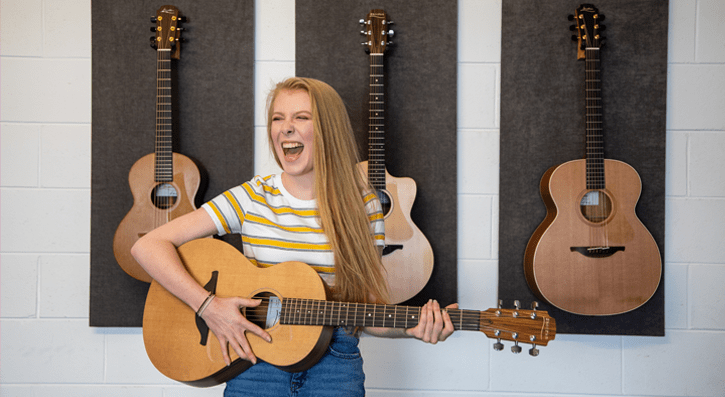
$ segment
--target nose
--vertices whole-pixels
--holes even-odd
[[[294,131],[294,128],[291,122],[287,121],[285,121],[282,126],[282,133],[287,136],[291,135]]]

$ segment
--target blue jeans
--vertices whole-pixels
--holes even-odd
[[[335,328],[331,343],[323,357],[311,368],[305,371],[294,373],[285,372],[261,360],[255,365],[228,382],[224,393],[225,397],[268,397],[288,396],[292,397],[319,396],[365,396],[363,362],[358,346],[359,339],[340,328]]]

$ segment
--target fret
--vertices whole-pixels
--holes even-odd
[[[173,181],[173,164],[172,141],[171,133],[173,129],[172,122],[171,68],[171,54],[169,48],[164,48],[157,51],[156,122],[155,163],[155,180],[158,182],[168,182]]]
[[[585,80],[586,140],[586,183],[588,189],[601,189],[605,188],[604,166],[604,152],[602,111],[601,90],[601,79],[599,65],[600,62],[598,48],[587,48],[586,52],[585,67]]]
[[[374,53],[370,55],[369,93],[368,142],[368,180],[375,190],[379,190],[384,189],[386,185],[385,176],[385,150],[384,146],[385,140],[384,134],[385,124],[385,119],[384,66],[383,62],[384,58],[382,54]]]

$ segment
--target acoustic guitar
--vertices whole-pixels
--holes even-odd
[[[370,61],[369,92],[369,129],[368,160],[359,164],[363,173],[367,175],[369,184],[374,188],[383,207],[385,227],[385,246],[382,259],[386,274],[392,303],[400,303],[413,297],[425,287],[432,273],[434,261],[432,247],[424,235],[412,220],[410,214],[417,191],[414,179],[394,177],[389,174],[385,165],[385,98],[384,53],[390,43],[389,39],[394,33],[387,28],[392,24],[384,10],[375,9],[370,11],[366,19],[360,21],[364,28],[362,32],[368,40],[362,43],[369,52]]]
[[[179,59],[180,49],[180,31],[179,22],[185,21],[175,6],[165,5],[158,9],[156,15],[152,20],[155,24],[156,35],[151,38],[151,44],[156,50],[157,55],[156,68],[156,117],[155,150],[137,161],[130,170],[128,178],[134,201],[133,206],[117,227],[113,242],[114,255],[118,263],[125,272],[136,279],[146,282],[151,282],[151,278],[131,255],[130,250],[134,243],[142,236],[153,229],[195,209],[194,198],[200,186],[200,173],[194,162],[187,157],[172,151],[172,85],[171,58]]]
[[[198,283],[219,296],[238,296],[263,300],[260,306],[241,310],[244,316],[267,331],[272,337],[271,344],[250,333],[246,335],[254,353],[258,358],[289,372],[303,371],[313,366],[325,352],[331,338],[334,326],[412,328],[418,323],[420,308],[401,306],[327,301],[326,287],[317,273],[309,265],[299,262],[286,262],[267,268],[257,268],[231,245],[217,239],[198,239],[186,243],[177,250],[187,270]],[[223,383],[249,368],[252,364],[230,352],[232,364],[227,367],[222,356],[219,342],[200,317],[189,307],[153,281],[148,292],[143,319],[143,338],[148,356],[157,369],[167,377],[194,386],[205,387]],[[539,354],[538,346],[545,346],[556,337],[556,322],[546,311],[493,308],[483,312],[469,310],[447,309],[456,330],[482,331],[487,337],[496,339],[494,350],[503,350],[502,340],[513,341],[512,352],[519,353],[522,348],[519,343],[531,344],[530,354],[535,356]]]
[[[604,158],[604,148],[600,61],[601,35],[603,17],[591,4],[583,4],[576,11],[574,28],[578,34],[574,37],[579,43],[578,58],[585,60],[586,149],[585,159],[570,161],[547,170],[540,181],[540,192],[548,213],[530,239],[525,251],[524,268],[527,283],[539,298],[562,310],[575,314],[598,316],[614,315],[629,312],[641,306],[653,296],[660,282],[662,267],[659,249],[653,237],[635,214],[635,208],[641,192],[641,180],[635,169],[624,162]]]

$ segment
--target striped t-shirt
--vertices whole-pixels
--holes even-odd
[[[281,174],[264,177],[256,176],[251,180],[228,190],[203,205],[216,225],[219,235],[234,233],[241,234],[244,254],[251,262],[260,267],[267,267],[286,261],[298,261],[306,263],[313,267],[328,285],[334,285],[334,257],[327,237],[320,226],[316,200],[300,200],[288,193],[282,184]],[[384,222],[381,204],[372,191],[363,198],[370,223],[371,232],[377,245],[384,245]]]

